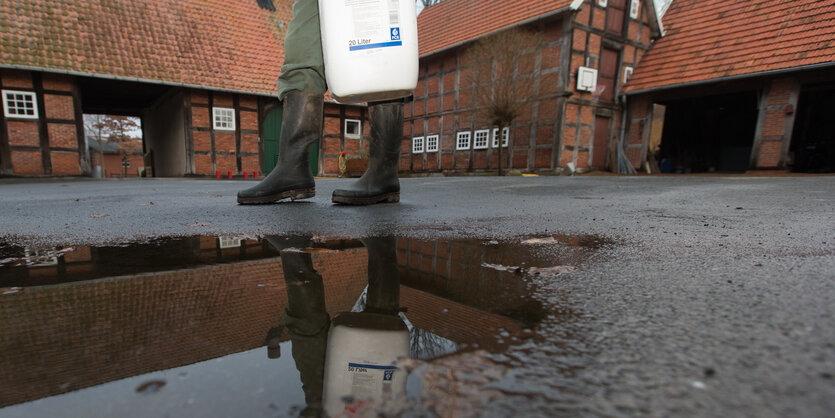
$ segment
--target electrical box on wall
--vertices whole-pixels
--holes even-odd
[[[596,87],[597,77],[597,70],[592,68],[584,67],[579,67],[577,77],[577,90],[582,91],[586,91],[590,92],[594,91]]]

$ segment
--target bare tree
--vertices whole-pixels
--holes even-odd
[[[502,133],[505,128],[509,129],[515,119],[521,115],[525,108],[535,97],[539,70],[536,64],[534,51],[541,42],[540,32],[518,28],[513,28],[478,40],[467,52],[469,62],[473,67],[472,75],[477,86],[477,103],[480,116],[492,126],[498,129],[498,174],[502,176]]]
[[[443,0],[416,0],[420,3],[421,3],[424,8],[427,7],[440,3]]]

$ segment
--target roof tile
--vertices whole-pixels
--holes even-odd
[[[666,36],[656,42],[637,67],[626,87],[627,92],[662,87],[666,87],[732,76],[741,76],[763,72],[832,62],[835,55],[835,0],[752,0],[740,2],[731,2],[724,0],[674,0],[664,18]]]
[[[263,94],[274,94],[283,56],[283,41],[285,28],[292,16],[291,0],[274,0],[277,10],[273,12],[259,8],[255,0],[117,0],[61,1],[31,0],[7,0],[0,3],[0,66],[17,66],[149,80]]]
[[[418,18],[419,54],[425,56],[477,38],[516,24],[568,9],[573,0],[446,0],[423,10]]]

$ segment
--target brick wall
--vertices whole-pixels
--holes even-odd
[[[628,107],[628,113],[626,137],[624,145],[626,156],[629,161],[636,170],[640,169],[646,156],[645,141],[649,134],[649,126],[651,126],[651,113],[650,109],[651,105],[649,98],[645,96],[634,96],[629,98]]]
[[[606,30],[606,22],[612,10],[607,7],[601,7],[597,1],[586,0],[574,22],[573,39],[571,43],[570,78],[567,86],[573,94],[567,101],[562,128],[562,141],[559,158],[559,167],[572,161],[579,170],[606,167],[600,165],[593,167],[592,160],[612,162],[616,156],[609,155],[618,136],[615,124],[620,122],[622,110],[617,99],[620,90],[625,82],[624,77],[627,67],[635,68],[641,57],[650,47],[652,40],[650,16],[645,7],[640,8],[638,19],[631,19],[627,13],[623,33],[616,34]],[[598,70],[598,92],[577,91],[577,76],[580,65]],[[614,65],[613,83],[614,91],[606,91],[604,79],[604,60],[614,60],[608,65]],[[599,116],[619,121],[609,127],[594,124]],[[596,149],[593,140],[597,135],[607,138],[607,142]],[[640,151],[632,150],[633,159],[641,160]],[[617,55],[604,55],[604,49],[608,49]],[[608,129],[608,132],[596,132],[597,129]],[[598,153],[606,154],[596,159]]]
[[[122,177],[125,172],[122,166],[122,160],[123,156],[120,154],[104,154],[104,166],[105,172],[108,177]],[[144,157],[140,154],[129,154],[125,156],[130,162],[130,167],[127,168],[126,173],[126,177],[137,177],[140,175],[140,171],[144,166]],[[91,160],[94,166],[100,166],[101,164],[100,160],[101,156],[98,152],[91,152]]]
[[[259,165],[260,146],[258,140],[260,135],[259,116],[259,102],[256,96],[240,94],[213,92],[204,90],[191,90],[189,94],[190,112],[190,130],[193,164],[192,174],[203,175],[213,175],[219,170],[224,177],[229,173],[236,174],[261,172]],[[235,130],[214,129],[213,111],[216,107],[230,108],[234,110],[235,118]]]
[[[74,81],[72,77],[47,73],[11,70],[1,70],[0,75],[0,88],[34,93],[36,98],[38,119],[26,119],[7,116],[3,112],[0,137],[0,173],[12,175],[80,175],[90,172],[85,151],[79,144],[80,137],[83,133],[79,99],[75,91]]]
[[[339,174],[338,163],[340,153],[345,152],[346,158],[367,156],[369,149],[368,137],[370,133],[370,126],[368,120],[368,109],[364,106],[341,105],[334,103],[326,103],[324,111],[323,136],[320,148],[321,161],[323,165],[320,169],[321,173],[327,176],[335,176]],[[360,120],[361,132],[359,139],[345,133],[345,120]]]
[[[404,285],[442,297],[481,311],[493,314],[508,315],[518,320],[534,318],[539,314],[541,306],[527,298],[529,290],[522,275],[483,267],[483,263],[511,266],[520,259],[516,255],[488,246],[477,240],[465,241],[425,241],[416,239],[398,238],[397,245],[397,254],[401,280]]]
[[[753,165],[757,168],[782,168],[786,163],[791,136],[800,93],[800,83],[794,78],[783,78],[770,80],[761,100],[760,110],[753,148]]]
[[[604,32],[608,9],[599,6],[597,1],[586,0],[568,27],[560,17],[537,23],[529,28],[542,33],[542,41],[528,56],[524,56],[517,62],[519,74],[535,74],[535,95],[511,128],[510,139],[511,144],[503,155],[503,166],[524,171],[550,171],[572,162],[581,170],[590,168],[595,153],[607,154],[616,136],[615,122],[603,136],[610,139],[601,149],[594,149],[595,119],[598,115],[619,121],[621,109],[614,99],[624,82],[623,75],[626,67],[634,67],[651,43],[650,15],[642,8],[639,19],[627,19],[624,32],[618,35]],[[405,140],[401,152],[399,170],[418,173],[431,172],[474,172],[496,170],[498,162],[498,151],[491,146],[485,150],[472,149],[474,131],[484,129],[492,130],[477,112],[478,85],[486,81],[473,74],[473,67],[467,61],[466,46],[422,59],[419,70],[419,79],[413,102],[407,103],[406,112]],[[576,77],[580,65],[600,70],[603,47],[618,51],[614,79],[615,90],[608,99],[597,93],[576,90]],[[411,153],[412,139],[438,134],[441,142],[438,152]],[[455,141],[458,132],[471,132],[471,145],[469,150],[456,150]]]

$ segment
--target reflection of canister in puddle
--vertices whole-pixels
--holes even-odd
[[[395,365],[396,359],[409,356],[409,333],[406,325],[399,317],[370,313],[342,313],[334,317],[329,334],[325,366],[323,399],[325,410],[329,416],[349,416],[358,408],[379,404],[398,397],[405,396],[406,382],[406,372]]]

